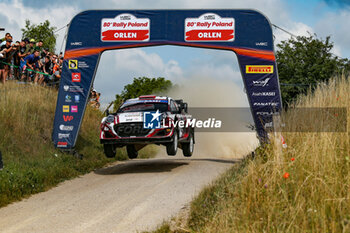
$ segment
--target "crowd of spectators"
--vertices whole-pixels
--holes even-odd
[[[43,85],[53,85],[58,86],[61,75],[63,60],[63,56],[61,52],[59,55],[49,52],[48,48],[45,47],[42,40],[36,41],[32,39],[25,38],[20,41],[14,42],[11,33],[6,33],[4,38],[0,39],[0,83],[5,84],[6,81],[11,79],[26,82]]]

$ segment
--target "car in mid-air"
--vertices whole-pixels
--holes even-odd
[[[100,142],[103,144],[106,157],[111,158],[115,157],[117,148],[126,147],[128,157],[132,159],[138,157],[138,151],[148,144],[164,145],[168,155],[172,156],[176,155],[178,148],[182,149],[184,157],[188,157],[192,156],[195,142],[194,131],[194,127],[185,123],[190,121],[192,116],[187,113],[187,104],[181,100],[175,100],[169,97],[156,96],[152,95],[146,95],[136,98],[126,100],[119,108],[116,112],[111,114],[107,110],[107,116],[102,119],[100,130]]]

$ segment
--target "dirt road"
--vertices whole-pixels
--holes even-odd
[[[145,160],[135,160],[117,163],[106,168],[101,169],[76,179],[64,183],[46,192],[35,195],[27,199],[0,209],[0,232],[37,232],[132,232],[155,229],[164,220],[169,219],[173,216],[200,191],[202,187],[208,184],[233,164],[234,160],[208,159],[189,159],[164,157],[164,158]]]

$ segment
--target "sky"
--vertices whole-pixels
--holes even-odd
[[[270,22],[289,31],[295,35],[308,35],[308,33],[316,33],[318,37],[324,38],[329,35],[334,43],[333,53],[344,58],[350,58],[350,32],[347,27],[350,20],[350,0],[246,0],[242,1],[232,0],[209,0],[193,1],[179,0],[175,1],[155,0],[100,0],[71,1],[66,0],[56,1],[48,0],[44,1],[32,0],[0,0],[0,27],[5,28],[4,32],[0,32],[0,38],[6,32],[10,32],[16,41],[21,38],[21,31],[27,18],[35,24],[48,20],[58,29],[69,23],[76,14],[84,10],[93,9],[209,9],[254,9],[259,11],[269,18]],[[110,51],[103,53],[95,80],[95,88],[102,93],[101,99],[104,105],[114,99],[115,94],[120,92],[125,85],[131,82],[134,77],[144,76],[153,77],[164,77],[176,83],[186,83],[187,79],[200,77],[233,82],[243,94],[243,85],[235,54],[228,51],[220,51],[195,48],[168,46],[155,47]],[[291,36],[274,28],[275,44]],[[61,51],[65,29],[58,31],[56,51]],[[243,105],[247,105],[246,101]]]

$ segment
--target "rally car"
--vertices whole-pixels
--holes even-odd
[[[194,127],[186,123],[191,121],[191,117],[187,112],[187,103],[184,103],[183,100],[174,100],[169,97],[154,96],[148,95],[126,100],[119,108],[116,113],[110,114],[107,110],[107,116],[102,119],[100,135],[100,142],[103,144],[106,157],[110,158],[115,157],[117,148],[126,146],[128,157],[132,159],[138,157],[138,151],[148,144],[154,144],[166,146],[167,155],[173,156],[177,154],[177,148],[181,148],[184,156],[188,157],[192,156],[195,141],[194,134]]]

